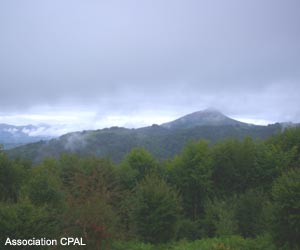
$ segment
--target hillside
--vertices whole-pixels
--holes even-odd
[[[255,139],[264,139],[281,131],[281,125],[279,124],[264,126],[251,125],[234,120],[224,115],[218,111],[206,111],[208,110],[193,113],[169,123],[160,125],[154,125],[147,127],[136,129],[129,129],[118,127],[107,128],[99,130],[86,131],[69,133],[57,138],[47,141],[42,141],[21,146],[7,151],[7,154],[11,157],[19,157],[29,159],[36,163],[41,161],[44,157],[58,157],[63,153],[76,153],[80,155],[92,155],[104,157],[108,157],[117,162],[121,161],[126,154],[134,147],[144,147],[156,157],[160,159],[165,159],[178,154],[189,140],[198,140],[202,138],[213,143],[219,140],[230,137],[240,139],[249,136]]]

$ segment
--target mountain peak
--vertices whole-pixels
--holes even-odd
[[[243,123],[235,120],[228,117],[215,108],[209,108],[204,110],[195,112],[182,117],[170,122],[162,124],[161,126],[168,128],[189,128],[199,126],[212,126],[233,125],[246,125]]]

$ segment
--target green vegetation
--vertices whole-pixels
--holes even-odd
[[[162,126],[154,125],[148,127],[136,129],[130,129],[115,127],[92,131],[87,131],[70,133],[49,141],[41,141],[32,143],[8,150],[7,153],[10,158],[16,158],[21,157],[31,160],[35,164],[41,164],[44,158],[49,157],[58,159],[62,153],[75,153],[81,156],[86,156],[109,157],[116,163],[120,163],[134,147],[140,147],[144,148],[153,155],[156,159],[163,160],[171,158],[180,153],[188,140],[195,140],[204,139],[212,143],[228,138],[242,139],[249,136],[254,139],[265,139],[280,132],[282,128],[280,124],[275,124],[266,126],[248,125],[243,124],[239,125],[228,125],[208,126],[210,125],[169,129]]]
[[[8,158],[4,152],[0,149],[0,239],[1,249],[15,249],[3,245],[6,237],[25,239],[36,237],[58,238],[67,236],[82,237],[87,246],[75,246],[71,249],[152,250],[249,250],[299,250],[300,220],[300,170],[299,166],[300,128],[288,130],[265,141],[256,141],[250,138],[223,140],[213,145],[204,140],[188,142],[181,153],[170,159],[162,161],[156,158],[144,148],[138,147],[130,151],[120,163],[116,164],[107,159],[77,154],[66,154],[57,159],[53,158],[45,159],[41,164],[34,166],[24,160],[13,160]],[[55,248],[38,246],[33,249],[65,249],[61,245]],[[21,249],[31,249],[29,246]]]
[[[291,249],[300,249],[300,243],[299,239],[300,229],[300,168],[291,170],[284,174],[276,180],[273,186],[272,192],[274,203],[274,235],[275,240],[279,245],[286,246]]]
[[[132,201],[133,206],[131,211],[132,223],[134,227],[135,233],[139,239],[146,242],[157,243],[167,242],[175,238],[180,207],[179,206],[179,199],[177,193],[161,178],[155,175],[147,175],[137,186],[134,191]]]

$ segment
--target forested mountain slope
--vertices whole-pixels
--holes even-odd
[[[121,160],[133,147],[143,147],[159,159],[169,158],[179,153],[185,144],[190,140],[206,139],[212,143],[225,138],[234,138],[241,139],[248,136],[257,139],[263,139],[280,132],[282,128],[280,124],[276,124],[265,126],[259,126],[240,122],[232,119],[215,110],[205,110],[196,112],[166,124],[157,125],[136,129],[129,129],[118,127],[114,127],[97,130],[86,131],[69,133],[49,141],[42,141],[25,145],[6,151],[10,157],[17,157],[26,158],[38,162],[47,157],[58,157],[63,153],[76,153],[83,156],[96,155],[94,156],[108,157],[117,162]]]

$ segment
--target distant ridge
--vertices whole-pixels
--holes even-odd
[[[244,126],[245,125],[249,125],[249,124],[237,121],[226,116],[218,110],[211,108],[203,110],[195,112],[187,115],[175,120],[161,125],[163,127],[171,129],[183,129],[190,128],[198,126],[224,126],[229,125],[233,126],[238,125]]]
[[[13,148],[14,147],[29,143],[36,142],[42,140],[48,140],[52,137],[48,136],[42,136],[38,134],[38,133],[42,127],[38,126],[31,125],[19,126],[1,123],[0,126],[0,144],[4,146],[5,149]]]
[[[253,125],[237,121],[226,116],[219,111],[212,109],[205,110],[196,112],[189,114],[171,122],[160,125],[156,125],[135,129],[130,129],[118,127],[69,133],[48,141],[42,141],[25,145],[6,151],[9,157],[27,158],[37,164],[42,161],[45,157],[58,157],[64,153],[76,153],[82,156],[89,156],[108,157],[117,162],[121,161],[134,147],[143,147],[159,159],[164,159],[172,157],[180,152],[186,143],[190,140],[195,140],[204,139],[213,143],[226,138],[231,138],[242,139],[246,137],[250,137],[254,139],[265,139],[282,131],[282,126],[278,123],[266,126]]]

